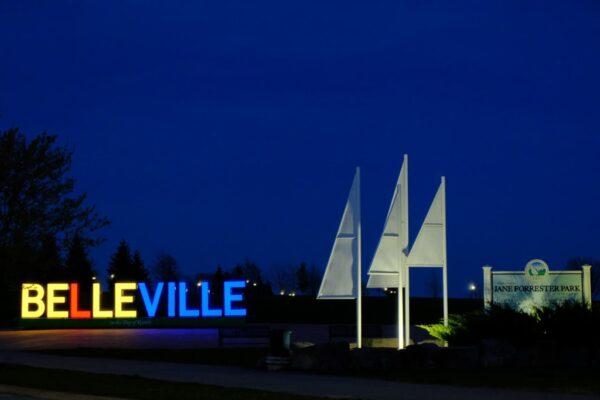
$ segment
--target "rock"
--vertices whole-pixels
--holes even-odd
[[[304,370],[312,369],[316,369],[333,372],[346,370],[350,368],[350,352],[348,343],[339,342],[337,343],[319,344],[294,351],[292,358],[292,367]]]
[[[292,345],[292,350],[304,349],[307,348],[311,347],[315,345],[315,343],[302,341],[297,341],[299,342],[294,342]]]
[[[293,369],[307,371],[315,370],[319,369],[320,363],[319,359],[317,355],[313,353],[294,353],[292,356],[291,368]]]

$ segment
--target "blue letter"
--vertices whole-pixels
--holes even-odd
[[[168,317],[175,317],[175,295],[176,287],[175,282],[168,282]]]
[[[210,291],[209,286],[209,282],[202,282],[201,288],[202,300],[202,317],[222,317],[222,309],[210,309],[209,298],[209,293]]]
[[[246,316],[246,308],[233,309],[231,303],[235,301],[243,301],[243,294],[232,294],[232,289],[237,288],[245,288],[245,281],[224,281],[224,308],[225,316]]]
[[[154,298],[150,299],[147,286],[145,282],[139,282],[138,285],[148,317],[154,317],[156,313],[164,284],[163,282],[158,282],[154,294]]]
[[[185,282],[179,282],[179,317],[199,317],[200,313],[198,309],[187,309],[187,288]]]

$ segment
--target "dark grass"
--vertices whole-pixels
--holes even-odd
[[[10,385],[44,390],[93,395],[149,400],[173,399],[184,400],[235,400],[239,399],[248,400],[317,400],[319,398],[239,388],[228,388],[216,386],[187,383],[180,383],[150,379],[133,376],[125,376],[106,374],[100,374],[54,369],[50,369],[8,364],[0,364],[0,384]]]
[[[235,347],[228,348],[181,349],[128,349],[108,348],[104,349],[92,348],[61,349],[53,350],[45,350],[40,352],[50,354],[64,356],[75,356],[97,358],[109,358],[148,361],[170,362],[196,364],[248,367],[256,367],[258,361],[267,355],[268,349],[260,347]]]
[[[502,388],[571,393],[594,394],[600,395],[600,368],[481,368],[479,369],[401,369],[381,372],[370,371],[350,372],[337,375],[390,380],[405,382],[427,384]],[[48,350],[43,352],[57,355],[124,359],[135,360],[190,363],[194,364],[225,365],[245,367],[255,367],[258,360],[266,355],[267,350],[263,348],[223,348],[180,350],[114,349],[84,349]]]

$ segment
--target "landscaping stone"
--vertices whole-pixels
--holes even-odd
[[[316,369],[333,372],[342,371],[349,368],[350,364],[350,352],[348,343],[340,342],[335,343],[320,344],[301,349],[294,351],[291,364],[293,368],[304,370],[311,370]]]

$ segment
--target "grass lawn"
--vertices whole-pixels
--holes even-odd
[[[348,373],[353,376],[427,384],[439,384],[465,386],[476,386],[534,390],[571,393],[600,394],[600,369],[596,368],[541,368],[537,369],[511,368],[484,368],[475,370],[445,369],[404,369],[382,372],[364,372]],[[84,349],[50,350],[43,352],[52,354],[70,356],[100,357],[152,361],[177,362],[217,365],[230,365],[246,367],[255,367],[257,360],[265,355],[267,350],[263,348],[214,348],[208,349],[174,350],[119,349]]]
[[[192,399],[213,400],[274,400],[278,399],[293,400],[318,400],[318,398],[261,391],[249,389],[227,388],[217,386],[186,383],[179,383],[142,378],[107,374],[100,374],[23,366],[10,364],[0,364],[0,384],[12,385],[45,390],[114,397],[155,400],[166,399],[171,400],[175,399],[182,400]]]
[[[386,379],[415,383],[498,388],[580,394],[596,394],[600,397],[600,370],[579,368],[574,369],[562,368],[542,368],[536,369],[514,368],[484,368],[475,370],[453,370],[443,369],[405,370],[370,376]]]

